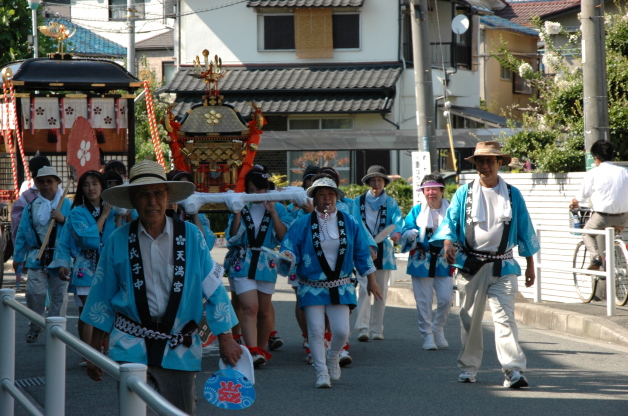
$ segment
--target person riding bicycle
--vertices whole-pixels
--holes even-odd
[[[607,227],[624,228],[628,222],[628,170],[610,163],[614,155],[614,149],[611,143],[605,140],[599,140],[591,146],[591,151],[596,167],[587,172],[579,191],[569,205],[570,210],[576,208],[590,199],[591,201],[592,214],[583,229],[603,230]],[[583,234],[583,241],[591,258],[588,270],[599,270],[603,264],[604,244],[604,235],[595,236],[588,234]]]

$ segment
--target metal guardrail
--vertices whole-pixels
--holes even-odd
[[[0,416],[13,416],[16,400],[28,414],[36,416],[65,416],[66,357],[66,345],[92,362],[119,381],[119,416],[133,416],[145,414],[147,405],[160,415],[185,416],[186,414],[166,400],[146,383],[147,365],[130,363],[120,365],[92,348],[65,330],[67,319],[62,317],[54,317],[44,318],[15,300],[15,289],[0,289],[0,373]],[[45,413],[41,412],[15,384],[15,335],[16,331],[15,312],[20,313],[32,322],[45,329],[45,396],[44,405]]]
[[[582,273],[584,270],[577,268],[568,268],[548,265],[547,267],[543,265],[541,256],[542,246],[542,231],[566,232],[582,234],[605,235],[606,259],[606,265],[615,265],[615,253],[614,249],[615,229],[611,227],[606,228],[603,230],[594,230],[574,228],[544,226],[537,224],[535,227],[537,232],[537,236],[541,249],[535,255],[535,266],[536,276],[534,300],[537,303],[542,301],[541,286],[541,273],[542,269],[571,273]],[[605,272],[586,270],[586,274],[606,277],[607,316],[614,316],[616,312],[615,297],[615,268],[607,266]]]

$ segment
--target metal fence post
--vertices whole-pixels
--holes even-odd
[[[119,412],[120,416],[133,416],[146,414],[146,403],[135,393],[128,387],[127,382],[131,377],[138,377],[141,381],[146,382],[147,372],[147,366],[143,364],[128,363],[120,365],[119,394]]]
[[[605,228],[606,258],[606,272],[607,316],[614,316],[616,311],[615,298],[615,256],[614,247],[615,229],[611,227]]]
[[[45,366],[45,412],[46,416],[65,416],[65,397],[66,375],[66,344],[52,333],[56,329],[60,329],[65,330],[67,319],[63,317],[48,317],[46,320],[46,331],[45,329],[46,340],[45,355],[46,353]]]
[[[539,249],[535,255],[535,271],[536,279],[535,283],[534,302],[539,304],[542,300],[541,283],[541,268],[542,264],[541,259],[541,249]],[[539,245],[541,248],[541,230],[537,228],[536,232]]]
[[[0,289],[0,382],[7,380],[13,384],[15,380],[15,311],[4,304],[4,298],[12,300],[15,298],[15,290],[9,289]],[[10,416],[14,416],[14,399],[5,389],[0,386],[0,415]]]

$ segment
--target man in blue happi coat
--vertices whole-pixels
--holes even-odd
[[[223,268],[212,259],[201,231],[194,225],[166,215],[167,204],[188,198],[194,191],[194,184],[187,182],[166,180],[164,169],[154,161],[142,161],[130,169],[130,183],[108,189],[102,193],[102,198],[111,205],[136,210],[140,218],[113,232],[102,251],[91,290],[80,319],[94,327],[91,346],[99,350],[105,333],[111,333],[109,355],[115,361],[148,364],[148,382],[171,403],[190,414],[195,413],[195,375],[201,368],[201,342],[196,328],[203,317],[203,297],[207,300],[205,311],[208,324],[218,339],[221,357],[227,363],[235,365],[242,353],[239,345],[232,339],[231,328],[238,323],[222,282]],[[102,379],[102,370],[88,362],[87,370],[90,377],[98,381]]]
[[[521,270],[513,255],[513,248],[517,247],[519,255],[526,258],[525,286],[529,287],[533,285],[535,278],[533,255],[539,250],[539,244],[524,200],[519,190],[509,185],[497,175],[500,168],[511,161],[510,155],[504,154],[498,142],[479,142],[472,156],[465,159],[476,165],[479,178],[460,187],[455,194],[444,219],[430,241],[435,246],[444,246],[446,260],[457,268],[456,281],[462,302],[460,311],[462,348],[458,358],[458,364],[462,372],[459,377],[460,382],[472,383],[476,381],[476,374],[481,365],[483,348],[482,331],[482,321],[487,298],[493,316],[497,354],[505,377],[504,386],[516,389],[529,385],[523,374],[526,368],[526,358],[519,344],[514,312],[518,281]]]

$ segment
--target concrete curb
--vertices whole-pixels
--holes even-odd
[[[560,309],[555,309],[547,306],[528,303],[524,301],[516,303],[515,318],[518,323],[532,327],[552,330],[568,334],[628,347],[628,329],[602,317],[583,314],[577,312]],[[414,296],[410,285],[406,287],[389,287],[387,302],[389,306],[412,308],[416,307]],[[489,320],[493,319],[489,310],[485,314],[485,319]],[[454,314],[456,309],[451,309]]]
[[[621,326],[604,318],[559,309],[555,309],[545,306],[526,303],[517,303],[515,311],[516,322],[526,325],[538,328],[549,329],[569,334],[628,347],[628,329]]]

